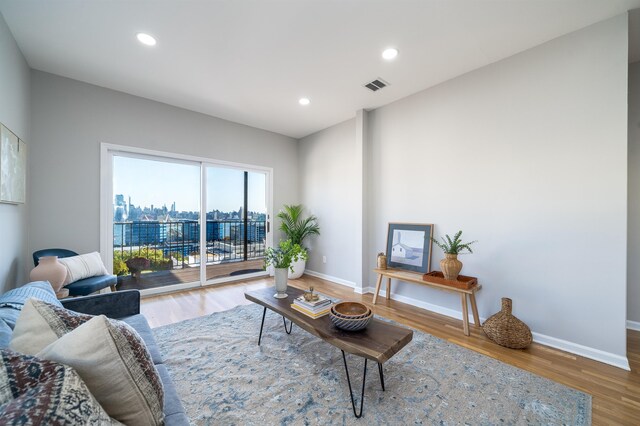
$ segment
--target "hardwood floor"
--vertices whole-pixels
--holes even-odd
[[[496,345],[487,338],[480,328],[471,326],[471,336],[465,336],[462,332],[462,321],[430,312],[419,308],[392,300],[388,300],[381,296],[374,308],[375,314],[382,316],[523,369],[593,395],[593,425],[640,425],[640,332],[628,331],[628,356],[632,371],[626,371],[595,361],[535,343],[525,350],[512,350]],[[273,279],[259,279],[231,284],[144,298],[141,309],[153,328],[187,319],[230,309],[238,305],[251,303],[244,298],[244,291],[273,286]],[[343,299],[372,302],[372,294],[359,295],[346,287],[306,275],[300,279],[288,281],[290,286],[305,289],[312,285],[319,291]]]

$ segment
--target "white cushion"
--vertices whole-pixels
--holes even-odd
[[[55,341],[38,353],[37,357],[65,364],[76,370],[96,399],[110,416],[127,425],[159,425],[163,423],[163,391],[160,377],[142,340],[135,330],[121,321],[110,320],[102,315],[93,318]]]
[[[34,298],[31,298],[26,301],[22,310],[16,322],[9,347],[13,350],[25,354],[34,355],[48,345],[55,341],[60,337],[76,328],[80,325],[90,320],[93,316],[74,312],[58,306],[50,304]]]
[[[76,281],[94,276],[107,275],[109,273],[103,263],[99,253],[96,252],[58,259],[60,263],[66,267],[67,271],[67,275],[63,285],[65,286]]]

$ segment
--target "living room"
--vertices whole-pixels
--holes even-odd
[[[417,335],[429,334],[494,359],[589,395],[590,413],[583,423],[632,424],[640,417],[638,383],[640,347],[640,226],[633,220],[640,212],[640,125],[640,1],[503,1],[257,2],[141,2],[0,1],[0,7],[0,121],[27,145],[26,201],[19,204],[0,203],[0,243],[5,261],[0,264],[0,294],[28,283],[36,250],[58,247],[81,253],[100,252],[106,268],[113,270],[113,188],[109,188],[112,155],[164,156],[176,161],[238,166],[267,173],[267,213],[272,217],[266,245],[276,246],[282,237],[275,215],[286,205],[300,204],[319,220],[320,234],[305,241],[309,251],[305,275],[288,286],[306,290],[310,285],[331,297],[368,303],[376,314],[414,329],[414,341],[385,364],[385,394],[369,397],[378,383],[370,370],[363,417],[394,424],[380,413],[401,388],[398,357],[423,343]],[[428,287],[394,280],[388,298],[384,281],[378,303],[374,305],[376,254],[386,251],[388,223],[432,223],[435,239],[464,230],[463,238],[478,241],[464,258],[463,275],[478,277],[477,309],[482,322],[500,310],[502,297],[513,299],[513,313],[530,327],[534,344],[527,350],[504,349],[489,340],[478,326],[467,336],[463,335],[460,299]],[[207,277],[161,296],[143,292],[140,310],[155,329],[216,312],[251,307],[243,293],[273,286],[273,278],[259,274],[209,282]],[[355,422],[338,351],[334,387],[324,422]],[[279,318],[267,316],[262,345],[256,346],[261,308],[250,324],[252,350],[262,351],[304,334],[296,325],[291,335],[283,334]],[[284,403],[281,417],[265,417],[271,422],[321,422]],[[214,410],[209,417],[191,417],[197,423],[234,423]],[[460,420],[452,412],[474,413],[452,404],[441,412],[444,421]],[[232,336],[212,336],[208,348],[235,344]],[[273,383],[265,382],[240,389],[248,399]],[[157,38],[156,46],[141,45],[135,37],[142,30]],[[430,269],[436,270],[445,253],[433,245]],[[389,85],[375,92],[362,86],[379,78]],[[249,423],[264,412],[234,412]],[[184,377],[169,368],[180,395]],[[395,48],[396,58],[381,57],[386,48]],[[395,423],[414,422],[414,417],[397,417]],[[414,414],[425,423],[440,418]],[[257,397],[252,408],[267,404]],[[228,320],[243,329],[239,317]],[[353,379],[356,394],[362,378]]]

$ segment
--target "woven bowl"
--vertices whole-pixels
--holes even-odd
[[[345,315],[335,311],[334,307],[331,307],[331,311],[335,316],[346,319],[358,319],[366,317],[371,313],[371,311],[368,307],[366,313],[359,315]]]
[[[373,318],[373,312],[370,311],[368,316],[361,318],[353,319],[349,319],[337,316],[330,310],[329,315],[330,319],[337,328],[348,331],[359,331],[365,329],[369,324]]]

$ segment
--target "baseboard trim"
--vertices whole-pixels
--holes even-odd
[[[532,332],[534,342],[575,354],[587,358],[608,364],[625,370],[630,371],[630,366],[627,358],[623,356],[618,355],[572,342],[545,335],[537,332]]]
[[[572,353],[584,357],[608,364],[625,370],[630,371],[630,365],[626,357],[607,352],[568,341],[549,336],[536,332],[532,332],[534,342],[557,349]],[[443,307],[392,292],[390,297],[394,300],[457,319],[462,320],[462,312],[457,310]],[[354,291],[361,294],[375,292],[375,287],[366,287],[361,289],[357,287]],[[628,321],[626,327],[637,326],[640,331],[640,323],[636,323]],[[382,296],[386,294],[381,287],[380,294]],[[473,323],[472,315],[469,315],[469,322]],[[481,324],[487,319],[480,317]]]
[[[353,282],[336,277],[321,273],[307,269],[306,268],[305,274],[322,279],[352,288],[357,289],[355,283]]]
[[[640,331],[640,322],[633,321],[629,320],[627,320],[626,324],[626,328],[630,330]]]

